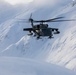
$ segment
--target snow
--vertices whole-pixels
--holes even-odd
[[[6,57],[0,57],[0,75],[48,75],[46,74],[51,75],[51,74],[54,75],[75,75],[75,73],[72,73],[74,72],[68,70],[64,68],[59,67],[55,65],[44,62],[41,62],[30,59],[20,58],[18,58],[14,57],[16,58],[12,57],[14,58]]]
[[[27,5],[19,5],[13,6],[7,3],[4,3],[4,1],[0,7],[4,5],[6,6],[8,6],[3,9],[1,7],[0,10],[3,12],[1,13],[0,14],[0,34],[0,75],[43,75],[41,74],[46,75],[76,75],[76,73],[73,72],[76,71],[76,35],[76,21],[63,22],[59,23],[49,23],[49,27],[58,27],[61,33],[62,34],[56,35],[55,34],[53,39],[48,39],[48,37],[41,37],[42,39],[37,40],[36,37],[26,35],[29,33],[27,32],[23,32],[23,28],[31,27],[30,24],[22,23],[18,23],[18,19],[28,19],[31,13],[33,13],[33,18],[37,20],[43,19],[47,19],[60,16],[64,17],[64,19],[75,19],[76,17],[76,5],[72,6],[72,1],[70,0],[63,0],[65,1],[58,0],[54,3],[53,1],[53,5],[50,5],[50,0],[47,1],[47,4],[46,1],[46,0],[43,2],[43,0],[42,1],[39,7],[39,4],[40,0],[38,2],[37,0]],[[4,9],[8,9],[9,10],[4,11]],[[36,4],[37,2],[37,6]],[[43,5],[41,4],[43,3]],[[52,1],[54,0],[51,0]],[[3,16],[5,17],[2,17]]]

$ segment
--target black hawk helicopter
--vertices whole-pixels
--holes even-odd
[[[51,22],[57,22],[70,21],[75,21],[73,20],[58,20],[63,18],[65,17],[59,17],[51,19],[45,20],[41,20],[37,21],[33,19],[32,18],[32,13],[29,19],[30,24],[31,23],[32,28],[24,28],[23,31],[29,31],[29,34],[27,35],[33,35],[37,37],[37,39],[40,39],[41,36],[45,37],[46,36],[50,37],[48,38],[53,38],[53,34],[59,34],[60,32],[58,28],[52,28],[48,27],[48,24],[44,24],[44,23]],[[35,25],[34,24],[34,23],[40,23]]]

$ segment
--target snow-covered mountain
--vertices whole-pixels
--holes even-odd
[[[65,20],[66,19],[76,19],[76,5],[72,6],[72,1],[70,0],[63,0],[65,1],[57,0],[58,1],[52,0],[45,0],[40,3],[40,0],[38,1],[34,1],[30,3],[27,5],[23,5],[13,6],[9,4],[3,2],[2,6],[1,4],[0,7],[1,7],[0,10],[3,12],[1,13],[0,11],[0,18],[1,22],[0,27],[0,55],[1,65],[5,65],[0,68],[0,70],[7,69],[5,67],[5,66],[8,67],[8,65],[9,64],[4,64],[4,62],[8,63],[12,63],[9,65],[10,68],[11,67],[10,73],[9,71],[9,67],[8,70],[6,71],[7,73],[7,75],[10,75],[11,71],[13,74],[12,75],[18,75],[20,74],[17,72],[17,73],[15,72],[13,73],[11,68],[16,68],[10,65],[16,63],[18,63],[18,65],[16,64],[14,65],[17,65],[16,71],[20,70],[21,74],[20,75],[25,75],[23,74],[30,75],[36,75],[39,73],[40,75],[44,74],[45,75],[49,74],[50,75],[52,73],[52,75],[56,75],[60,73],[59,71],[61,68],[64,67],[72,70],[76,71],[76,36],[76,21],[70,21],[58,23],[49,23],[49,26],[52,27],[58,27],[61,33],[62,34],[56,35],[55,34],[53,39],[50,39],[42,37],[42,39],[38,40],[36,40],[36,38],[32,36],[28,36],[27,33],[29,32],[23,32],[23,28],[26,27],[31,27],[30,24],[22,23],[18,23],[18,19],[28,19],[31,13],[33,13],[33,18],[38,20],[41,19],[47,19],[56,17],[61,16],[63,16]],[[61,75],[75,75],[69,71],[64,70],[64,68],[63,68],[61,73],[63,74]],[[57,68],[58,66],[52,66],[50,63],[61,66],[59,69],[58,67],[58,71],[56,71],[57,70]],[[28,68],[24,68],[26,67],[30,67],[28,69],[29,69],[32,65],[32,67],[30,70],[26,70],[29,71],[27,72],[22,69],[26,69]],[[1,8],[5,5],[7,5],[8,6],[4,8],[9,10],[5,10]],[[18,70],[18,66],[19,68],[21,66],[23,67],[20,69]],[[43,67],[40,70],[39,65]],[[5,74],[5,73],[3,74],[2,70],[1,73],[2,71],[1,75],[6,75]],[[37,72],[35,74],[35,68]],[[57,72],[57,73],[52,72],[53,71],[55,71]],[[56,69],[56,70],[53,70],[55,67]],[[36,64],[34,66],[33,62],[34,63]],[[33,71],[31,71],[32,69],[33,68]],[[48,65],[48,62],[50,64]],[[36,66],[38,64],[39,66]],[[49,68],[48,70],[46,69]],[[28,62],[29,64],[27,64]],[[31,62],[32,64],[30,64]],[[29,59],[31,60],[28,60]],[[42,62],[44,63],[41,63]],[[22,64],[23,62],[23,65]],[[51,68],[51,71],[50,70]],[[21,71],[22,70],[24,71]],[[43,72],[44,71],[46,72]]]

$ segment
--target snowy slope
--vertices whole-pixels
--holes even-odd
[[[50,47],[50,52],[48,57],[48,61],[50,61],[57,64],[62,66],[66,66],[66,67],[71,69],[76,70],[76,33],[75,35],[76,31],[76,22],[68,22],[65,24],[65,23],[61,25],[64,25],[64,27],[65,31],[64,31],[63,35],[62,35],[58,38],[56,40],[53,44],[51,48]],[[76,18],[76,14],[74,13],[76,13],[75,8],[76,10],[76,7],[72,7],[74,8],[70,8],[68,11],[67,10],[67,8],[63,11],[66,11],[68,12],[66,14],[67,17],[72,18]],[[66,24],[68,23],[68,25]],[[61,27],[62,30],[62,26]]]
[[[76,18],[76,6],[72,7],[70,0],[66,0],[62,1],[58,0],[56,4],[55,2],[55,5],[51,6],[50,3],[48,7],[45,2],[43,6],[42,7],[42,3],[41,6],[37,6],[36,3],[38,2],[32,2],[29,6],[28,4],[28,9],[27,7],[23,8],[19,13],[18,11],[22,8],[15,7],[16,10],[19,10],[15,13],[14,14],[13,19],[12,17],[1,24],[0,25],[0,52],[1,60],[3,56],[7,56],[11,57],[11,59],[14,57],[19,57],[32,58],[32,59],[40,61],[40,60],[45,61],[51,63],[52,63],[63,66],[64,67],[68,68],[72,70],[76,70],[76,48],[75,50],[76,43],[75,45],[76,41],[75,37],[76,29],[75,31],[76,27],[75,24],[76,22],[67,22],[55,23],[51,23],[49,24],[50,26],[60,28],[58,29],[62,32],[61,33],[60,35],[55,35],[57,36],[54,35],[55,38],[50,40],[50,39],[45,38],[38,40],[36,40],[36,38],[32,36],[33,37],[27,36],[27,33],[29,32],[24,32],[22,31],[24,27],[32,27],[28,24],[23,23],[19,23],[18,25],[17,18],[24,19],[29,18],[30,13],[33,12],[33,18],[38,19],[46,19],[54,17],[61,16],[66,17],[63,19],[69,19]],[[7,59],[12,62],[9,58],[3,58],[4,60]],[[75,75],[68,72],[69,74],[67,75]],[[47,6],[47,7],[44,8],[44,6]],[[51,72],[49,71],[50,73],[48,74],[51,74]],[[21,65],[21,64],[22,63],[18,64]],[[24,75],[26,73],[22,74]],[[9,61],[4,61],[7,62]],[[27,61],[30,62],[32,61]],[[65,75],[67,74],[62,74]],[[49,0],[47,1],[49,2]],[[19,63],[18,61],[17,63]],[[64,73],[66,73],[65,71]],[[42,74],[44,74],[43,72]]]
[[[20,58],[18,58],[14,57],[16,58],[12,57],[14,58],[6,57],[0,57],[0,75],[52,75],[50,74],[55,75],[76,75],[76,74],[71,71],[64,68],[59,67],[55,65],[46,63],[45,62],[41,62],[30,59]]]

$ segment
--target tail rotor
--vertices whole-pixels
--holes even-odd
[[[29,19],[29,23],[30,21],[33,28],[33,22],[34,20],[32,18],[32,12]]]

